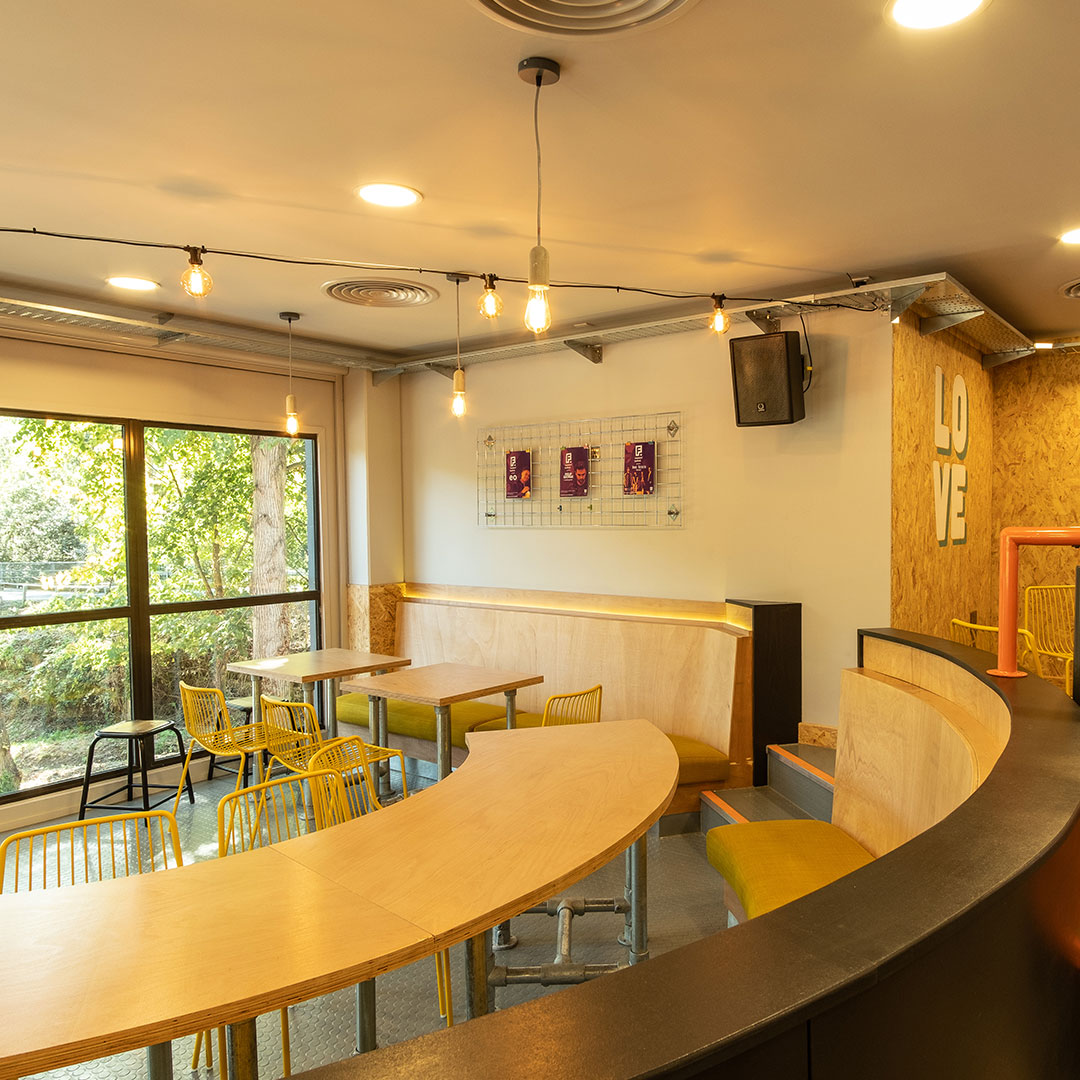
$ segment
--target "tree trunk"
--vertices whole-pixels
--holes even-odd
[[[252,510],[253,542],[253,564],[251,590],[253,595],[285,592],[287,588],[287,571],[285,541],[285,501],[286,445],[279,437],[251,436],[251,451],[254,486]],[[252,608],[253,654],[256,658],[282,655],[288,651],[289,643],[288,615],[284,604]],[[265,687],[267,691],[280,696],[283,688],[277,683]]]
[[[0,794],[7,794],[18,790],[20,786],[21,775],[17,765],[10,751],[10,740],[8,731],[5,721],[0,717]]]

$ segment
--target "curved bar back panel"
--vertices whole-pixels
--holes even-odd
[[[890,630],[862,631],[862,663],[964,707],[1005,749],[981,786],[936,824],[867,866],[781,909],[626,970],[469,1023],[308,1074],[326,1080],[438,1076],[443,1080],[496,1076],[506,1080],[716,1076],[729,1080],[862,1080],[1064,1078],[1080,1075],[1075,1017],[1080,1006],[1080,829],[1080,710],[1061,691],[1035,678],[1000,682],[984,674],[992,655],[925,636]]]
[[[643,834],[665,809],[677,782],[677,757],[669,740],[650,724],[640,721],[486,733],[470,736],[471,755],[462,769],[428,790],[374,814],[268,848],[152,874],[74,887],[0,896],[3,968],[0,984],[0,1078],[16,1077],[151,1044],[250,1017],[373,977],[472,936],[574,882]],[[268,906],[288,911],[289,928],[272,946],[237,942],[237,919],[258,927]]]

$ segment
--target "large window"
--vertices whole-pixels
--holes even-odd
[[[320,626],[317,558],[316,461],[314,440],[269,434],[145,425],[139,422],[0,415],[0,798],[11,798],[78,781],[95,729],[124,718],[179,719],[178,681],[222,686],[228,695],[248,693],[246,682],[225,672],[228,662],[318,647]],[[125,748],[119,741],[99,745],[101,763],[121,765],[103,754]]]

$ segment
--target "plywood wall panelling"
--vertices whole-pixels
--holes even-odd
[[[401,599],[404,587],[401,582],[377,585],[361,585],[351,584],[347,587],[348,647],[357,650],[392,655],[395,647],[396,615],[397,602]]]
[[[908,312],[894,328],[893,357],[891,626],[948,638],[951,618],[967,618],[973,610],[981,620],[991,621],[996,578],[987,571],[990,552],[995,543],[992,507],[993,400],[989,373],[982,368],[980,354],[947,331],[921,336],[916,316]],[[939,546],[935,521],[934,460],[952,464],[959,460],[955,453],[939,454],[935,442],[935,368],[941,366],[949,389],[956,374],[962,375],[967,387],[969,407],[969,434],[963,463],[968,471],[965,503],[967,541]]]
[[[1040,352],[992,370],[992,385],[995,414],[993,469],[994,491],[994,545],[989,554],[989,573],[997,579],[999,550],[997,538],[1002,528],[1011,526],[1046,527],[1072,526],[1080,523],[1080,350],[1048,353]],[[1080,553],[1069,547],[1022,547],[1019,560],[1020,614],[1023,619],[1023,587],[1034,584],[1074,584]],[[995,590],[992,610],[996,613],[997,598]]]

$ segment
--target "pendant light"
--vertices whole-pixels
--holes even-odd
[[[503,303],[495,289],[496,274],[483,274],[483,279],[485,283],[485,288],[478,302],[478,309],[480,314],[487,319],[495,319],[502,313]]]
[[[713,294],[712,298],[714,305],[714,309],[710,316],[708,325],[710,329],[718,334],[723,334],[727,332],[730,326],[730,319],[724,308],[724,302],[726,298],[724,294]]]
[[[190,246],[185,248],[189,258],[189,265],[182,275],[180,281],[186,293],[194,298],[201,299],[209,295],[213,287],[213,281],[211,276],[206,270],[202,263],[202,255],[206,250],[197,246]]]
[[[292,323],[300,318],[300,313],[286,311],[279,313],[279,318],[288,322],[288,392],[286,396],[285,409],[286,414],[285,429],[288,434],[293,437],[297,436],[299,432],[299,421],[297,413],[295,397],[292,391]]]
[[[460,273],[447,273],[446,278],[455,283],[456,327],[456,367],[453,373],[453,389],[451,403],[451,411],[454,416],[460,418],[466,414],[465,381],[465,374],[461,364],[460,286],[462,282],[468,280],[468,276]]]
[[[518,74],[525,81],[535,83],[536,90],[534,100],[534,132],[536,151],[537,177],[537,215],[536,244],[530,252],[528,285],[529,297],[526,307],[524,321],[527,328],[535,334],[543,333],[550,327],[552,319],[548,296],[550,285],[549,256],[541,241],[541,206],[542,186],[541,155],[538,116],[540,90],[542,86],[554,84],[559,80],[561,72],[560,65],[555,61],[540,57],[531,57],[521,61],[518,66]]]

